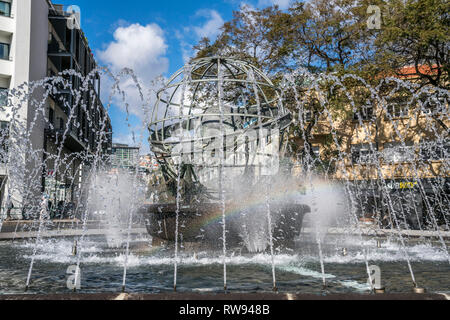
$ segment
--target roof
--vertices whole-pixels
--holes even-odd
[[[430,69],[430,66],[426,65],[419,65],[418,68],[418,73],[416,70],[416,66],[412,65],[414,66],[406,66],[398,70],[399,78],[406,79],[416,78],[417,77],[421,74],[432,75],[436,74],[439,68],[437,65],[433,65]]]
[[[137,147],[130,146],[126,144],[113,143],[112,148],[121,149],[134,149],[138,150],[141,148]]]

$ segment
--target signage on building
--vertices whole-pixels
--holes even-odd
[[[413,189],[419,184],[416,182],[405,181],[403,182],[389,182],[387,185],[388,188],[392,190],[402,190]]]

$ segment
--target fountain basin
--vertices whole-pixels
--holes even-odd
[[[154,204],[146,205],[141,208],[141,213],[145,216],[147,231],[152,237],[171,242],[175,242],[176,228],[176,218],[178,212],[179,231],[180,239],[187,242],[196,242],[217,243],[218,239],[222,233],[223,228],[222,223],[223,212],[221,203],[205,203],[197,205],[180,205],[178,209],[176,204]],[[271,209],[272,225],[274,245],[292,247],[294,244],[294,239],[299,236],[302,229],[304,216],[311,211],[310,207],[304,204],[292,203],[283,203],[280,201],[271,201],[269,205]],[[227,226],[227,245],[237,245],[242,244],[244,235],[241,227],[246,214],[245,210],[241,210],[237,204],[227,203],[225,206],[225,222]],[[265,205],[253,210],[253,214],[260,215],[260,219],[267,219],[267,214]]]

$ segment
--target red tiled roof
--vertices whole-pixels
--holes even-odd
[[[419,76],[419,74],[423,74],[432,75],[437,73],[438,66],[437,65],[433,65],[431,69],[428,65],[419,65],[418,68],[418,74],[416,71],[416,67],[414,66],[406,66],[398,70],[399,77],[403,79],[409,79],[414,78]]]

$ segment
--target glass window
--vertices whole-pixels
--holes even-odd
[[[0,88],[0,107],[4,107],[8,105],[8,89],[6,88]]]
[[[4,132],[3,131],[8,129],[9,125],[9,122],[4,121],[0,121],[0,132]]]
[[[437,161],[447,159],[450,157],[450,144],[444,144],[435,142],[435,143],[431,142],[427,141],[429,142],[423,142],[420,147],[420,152],[421,160],[426,161]]]
[[[352,145],[352,160],[353,164],[359,163],[360,164],[369,163],[373,163],[375,160],[374,154],[373,154],[372,150],[374,150],[374,146],[370,144],[360,144],[356,145]]]
[[[423,111],[424,113],[429,115],[433,115],[441,113],[445,113],[447,109],[448,101],[446,97],[444,96],[432,96],[425,99],[424,99],[422,107],[423,107]]]
[[[0,59],[9,60],[10,46],[9,44],[4,43],[0,43]]]
[[[371,106],[364,106],[360,108],[358,112],[354,113],[354,120],[359,121],[359,119],[366,121],[371,120],[373,117],[373,107]]]
[[[0,15],[1,15],[9,17],[11,16],[11,3],[6,1],[0,1]]]
[[[387,108],[388,117],[397,118],[408,117],[409,114],[408,99],[407,97],[398,97],[393,99],[388,103]]]
[[[394,118],[408,117],[409,111],[407,107],[408,106],[397,104],[390,104],[388,107],[388,112],[391,117]]]
[[[0,121],[0,163],[6,163],[8,159],[8,151],[9,131],[9,122],[4,121]]]
[[[312,150],[314,154],[317,159],[320,159],[320,146],[314,146],[313,145]]]
[[[306,110],[304,112],[304,116],[305,122],[310,122],[312,121],[312,117],[313,115],[312,111]]]
[[[54,124],[54,110],[51,108],[49,108],[49,122],[52,124]]]
[[[393,142],[384,144],[384,149],[383,153],[385,161],[394,163],[399,162],[405,162],[414,160],[415,156],[415,148],[413,142],[405,142],[405,145],[399,142]]]

